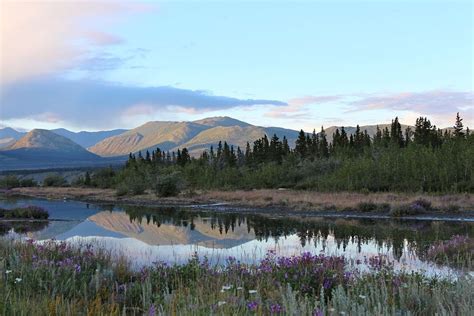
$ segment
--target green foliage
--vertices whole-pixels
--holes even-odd
[[[380,269],[370,269],[370,273],[345,273],[343,258],[332,257],[304,255],[288,258],[267,258],[259,264],[249,265],[238,262],[233,258],[228,258],[226,265],[211,265],[208,261],[193,257],[183,265],[168,265],[160,263],[139,270],[134,268],[123,258],[118,258],[108,251],[85,244],[72,245],[62,242],[22,242],[0,239],[0,256],[2,260],[0,268],[0,307],[3,315],[117,315],[121,314],[172,315],[349,315],[469,315],[474,301],[472,275],[463,275],[451,280],[431,278],[415,273],[396,273],[388,266],[382,265]]]
[[[5,189],[9,189],[13,188],[20,187],[20,180],[14,175],[8,175],[0,179],[0,188]]]
[[[20,180],[20,186],[23,187],[35,187],[39,184],[34,179],[30,178],[25,178]]]
[[[65,178],[58,174],[51,174],[47,176],[46,176],[43,181],[43,186],[48,187],[59,187],[66,186],[67,184],[67,182]]]
[[[124,168],[116,172],[109,168],[94,173],[91,178],[91,185],[101,187],[115,187],[123,194],[140,194],[146,189],[154,190],[161,185],[160,177],[179,172],[181,181],[186,183],[189,189],[228,189],[289,188],[325,191],[347,191],[372,192],[388,191],[405,192],[474,192],[474,135],[467,133],[463,134],[459,132],[454,136],[436,129],[427,118],[418,118],[414,132],[407,130],[403,132],[397,117],[392,122],[390,129],[378,130],[373,140],[358,126],[354,134],[349,137],[344,128],[335,130],[332,143],[328,144],[324,128],[317,134],[314,130],[312,135],[300,131],[295,149],[290,150],[286,138],[280,139],[275,135],[270,139],[265,135],[252,144],[247,144],[245,151],[220,141],[215,151],[212,147],[198,158],[191,158],[186,148],[181,149],[176,154],[162,151],[158,148],[144,156],[131,154]],[[168,186],[171,180],[165,178],[163,186]],[[458,123],[458,129],[463,127]],[[401,210],[394,213],[404,213]]]
[[[158,196],[162,197],[166,197],[175,196],[179,194],[181,190],[180,187],[181,186],[180,179],[180,173],[173,173],[165,175],[158,176],[154,187],[154,191]]]

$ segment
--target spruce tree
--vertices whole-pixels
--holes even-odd
[[[295,144],[295,152],[302,158],[304,158],[306,155],[307,150],[306,137],[305,132],[302,130],[300,130],[298,137]]]
[[[464,137],[463,126],[463,122],[462,124],[463,119],[460,117],[459,112],[457,112],[455,125],[454,126],[454,135],[456,138],[460,138]]]

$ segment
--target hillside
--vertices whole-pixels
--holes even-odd
[[[102,131],[90,132],[87,131],[73,132],[63,128],[51,130],[51,131],[57,134],[65,137],[71,140],[81,146],[85,148],[90,147],[107,138],[121,134],[127,131],[126,129],[118,129],[106,131]]]
[[[25,135],[25,133],[19,132],[12,128],[8,127],[1,129],[0,130],[0,148],[4,148],[10,146],[14,143],[19,139]]]
[[[73,165],[77,166],[86,163],[97,163],[103,159],[88,151],[79,145],[64,137],[47,130],[38,129],[34,129],[8,147],[3,149],[0,153],[2,157],[2,168],[20,168],[27,167],[29,168]]]
[[[208,148],[212,145],[216,145],[220,141],[226,141],[230,144],[236,146],[245,147],[247,142],[252,142],[266,134],[269,138],[275,133],[281,138],[286,135],[290,144],[293,144],[297,136],[297,132],[293,130],[272,127],[268,128],[255,126],[229,117],[214,117],[190,122],[150,122],[119,135],[108,138],[89,148],[91,152],[104,157],[110,156],[125,155],[131,152],[143,151],[149,149],[154,149],[158,147],[163,150],[176,150],[179,148],[187,147],[192,154],[197,154]]]

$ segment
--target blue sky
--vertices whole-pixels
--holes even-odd
[[[127,3],[122,7],[105,2],[101,8],[82,6],[74,10],[62,10],[61,4],[49,5],[34,11],[46,11],[36,20],[61,15],[65,24],[76,20],[75,25],[62,34],[46,40],[59,50],[63,49],[69,53],[56,56],[53,64],[47,52],[32,56],[31,62],[45,65],[45,69],[15,76],[2,80],[0,124],[24,128],[64,126],[75,130],[133,127],[150,120],[191,120],[214,115],[228,115],[260,125],[312,130],[321,126],[385,123],[397,115],[406,123],[412,123],[419,115],[428,116],[439,126],[451,125],[456,112],[460,111],[467,125],[473,124],[473,9],[471,1],[267,1],[257,2],[217,1],[213,2],[189,1],[185,2],[163,2]],[[29,8],[12,6],[3,11],[20,15]],[[18,53],[11,52],[12,60],[19,63]],[[1,34],[14,30],[3,25]],[[7,50],[7,41],[3,39],[2,50]],[[56,30],[59,25],[51,25],[48,31]],[[128,95],[120,100],[115,95],[123,94]],[[54,91],[65,91],[58,96]]]

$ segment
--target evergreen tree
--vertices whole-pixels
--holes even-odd
[[[463,126],[463,122],[462,124],[463,119],[460,117],[459,112],[457,112],[455,125],[454,126],[454,135],[456,138],[460,138],[464,137]]]
[[[321,130],[319,137],[320,137],[319,147],[318,149],[320,157],[328,157],[329,153],[328,143],[326,133],[323,126],[322,125]]]
[[[306,137],[305,132],[301,129],[299,133],[298,137],[295,144],[295,153],[299,155],[301,158],[305,158],[307,151]]]
[[[91,184],[91,179],[90,175],[88,171],[86,171],[84,179],[84,185],[86,186],[90,186]]]

